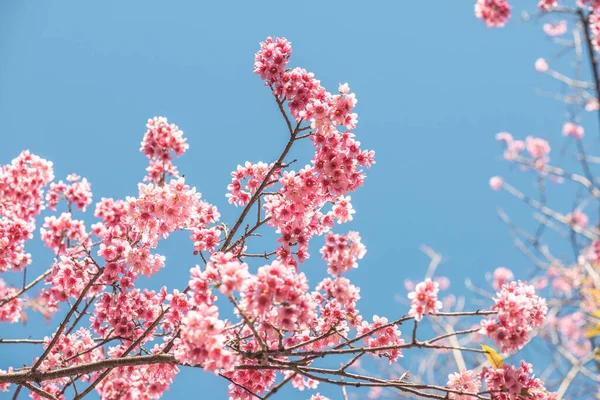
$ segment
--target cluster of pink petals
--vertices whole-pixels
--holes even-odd
[[[585,313],[581,311],[576,311],[576,312],[557,318],[555,318],[551,321],[561,336],[561,342],[570,353],[577,357],[584,357],[592,351],[592,343],[586,335],[586,329],[588,326]]]
[[[11,269],[19,270],[31,263],[31,255],[24,252],[24,242],[33,237],[34,226],[33,222],[26,222],[20,219],[12,219],[5,217],[0,217],[0,272],[5,272]]]
[[[578,265],[570,268],[561,268],[555,265],[551,265],[547,270],[546,273],[551,282],[551,286],[555,294],[558,296],[570,297],[574,289],[582,286],[584,277],[582,268]],[[589,249],[587,255],[590,261],[595,264],[598,262],[598,251],[600,251],[600,242],[595,241]]]
[[[567,220],[567,222],[569,225],[578,227],[582,229],[586,227],[588,223],[588,216],[584,213],[579,210],[576,209],[570,213],[566,216]]]
[[[501,290],[502,286],[510,282],[514,279],[514,274],[510,269],[503,267],[499,267],[494,270],[492,278],[492,285],[495,290]]]
[[[96,345],[91,335],[90,331],[84,328],[81,328],[74,333],[68,334],[61,334],[53,346],[50,352],[40,365],[40,371],[48,371],[98,361],[104,359],[104,355],[102,349]],[[45,336],[45,346],[46,348],[52,339]]]
[[[550,11],[550,10],[558,5],[558,0],[539,0],[538,5],[539,8],[543,11]]]
[[[503,186],[504,182],[503,178],[499,176],[495,176],[491,178],[490,177],[489,184],[492,190],[497,191]]]
[[[475,16],[485,22],[488,27],[503,27],[509,19],[511,15],[511,8],[507,0],[477,0],[475,7]]]
[[[175,377],[179,370],[176,365],[168,364],[151,364],[147,365],[120,367],[116,368],[104,379],[99,383],[96,389],[102,400],[116,399],[125,400],[158,400],[174,381]],[[155,348],[154,352],[160,351]]]
[[[103,337],[115,336],[132,341],[136,339],[143,334],[147,327],[151,326],[162,310],[162,306],[165,300],[165,293],[151,291],[147,289],[141,290],[139,289],[127,290],[123,287],[120,292],[104,292],[96,302],[93,315],[90,319],[92,329],[97,333]],[[146,341],[151,339],[151,334],[143,339]]]
[[[0,306],[0,322],[5,322],[14,323],[20,320],[22,311],[23,299],[18,297],[9,301],[5,304]],[[18,293],[17,289],[6,285],[5,281],[0,278],[0,304],[4,303],[7,299],[13,297]]]
[[[286,102],[296,122],[309,122],[313,131],[310,136],[315,146],[315,156],[312,160],[313,167],[308,166],[298,172],[285,172],[279,180],[282,187],[276,194],[266,196],[264,205],[270,225],[276,228],[281,235],[280,241],[287,255],[284,261],[292,263],[290,247],[297,244],[298,250],[294,253],[301,263],[308,257],[307,248],[310,237],[328,232],[336,218],[340,223],[350,220],[353,212],[348,198],[343,197],[363,184],[364,176],[361,167],[370,167],[374,162],[374,152],[360,149],[360,144],[349,131],[339,132],[338,127],[352,129],[356,126],[357,116],[353,111],[357,101],[347,84],[340,85],[338,94],[333,95],[325,90],[311,73],[299,68],[289,71],[284,68],[291,54],[291,44],[284,38],[268,38],[255,57],[255,72],[271,86],[279,101]],[[231,187],[232,191],[241,191],[230,194],[230,201],[243,204],[260,180],[259,178],[242,192],[241,183],[234,182],[238,174],[244,175],[243,167],[241,171],[233,172],[234,180]],[[334,204],[332,211],[326,213],[321,209],[328,203]]]
[[[159,237],[166,237],[174,231],[193,227],[199,218],[198,209],[202,207],[199,200],[201,196],[195,189],[185,184],[184,177],[172,180],[164,186],[153,184],[139,184],[139,194],[137,198],[128,197],[126,207],[128,211],[128,224],[136,230],[141,236],[142,241],[152,247],[156,247]]]
[[[310,396],[312,397],[308,400],[330,400],[330,399],[317,393],[316,395]]]
[[[326,236],[325,243],[320,252],[328,267],[328,273],[334,276],[338,276],[345,272],[349,271],[354,268],[358,268],[357,260],[362,259],[366,253],[366,248],[361,242],[361,238],[357,232],[351,231],[347,235],[335,234],[331,233]]]
[[[220,292],[227,296],[231,296],[234,291],[240,291],[246,280],[249,279],[250,275],[248,271],[248,265],[239,261],[234,255],[233,253],[216,253],[211,256],[210,260],[207,264],[205,271],[205,275],[211,275],[212,280],[216,281]]]
[[[224,375],[233,380],[236,384],[231,383],[228,388],[229,400],[255,400],[258,398],[250,393],[262,394],[275,384],[276,376],[276,370],[239,370],[223,373]],[[250,349],[244,349],[247,351]]]
[[[19,270],[31,263],[31,256],[24,251],[24,242],[31,238],[35,227],[34,217],[44,208],[43,193],[42,188],[52,181],[53,175],[52,163],[32,154],[28,151],[23,151],[18,157],[12,160],[11,164],[0,167],[0,272],[5,272],[11,269]]]
[[[30,222],[44,207],[43,200],[43,192],[42,188],[50,183],[54,178],[52,163],[41,158],[25,150],[17,158],[13,159],[11,163],[0,168],[0,211],[0,215],[12,219],[19,219]]]
[[[449,374],[447,386],[451,389],[462,392],[478,393],[482,385],[479,377],[472,370],[466,370],[466,371]],[[448,398],[454,400],[472,400],[475,396],[464,394],[451,393],[448,393]]]
[[[260,43],[260,50],[255,54],[254,73],[260,75],[261,79],[265,80],[267,85],[271,85],[285,72],[285,68],[288,62],[292,52],[291,42],[284,38],[278,38],[274,39],[269,36],[265,41]]]
[[[498,312],[496,317],[481,321],[481,333],[494,340],[502,352],[513,352],[522,348],[529,339],[529,331],[539,326],[544,321],[548,308],[544,299],[535,294],[535,287],[520,282],[513,282],[503,285],[491,309]]]
[[[56,216],[46,217],[44,224],[40,231],[41,238],[45,246],[53,250],[56,255],[65,254],[66,249],[72,247],[79,247],[76,245],[88,245],[92,242],[86,232],[85,225],[83,221],[71,219],[71,213],[63,213],[57,218]]]
[[[244,166],[238,165],[237,170],[232,172],[232,183],[228,187],[229,193],[226,195],[230,204],[233,204],[237,206],[242,206],[248,203],[261,185],[269,172],[273,167],[273,165],[267,165],[266,163],[260,162],[253,164],[251,162],[247,161]],[[276,171],[271,175],[270,179],[275,180],[278,178],[280,172]],[[272,184],[266,187],[274,185]]]
[[[547,157],[551,149],[549,143],[545,139],[528,136],[525,141],[525,145],[528,152],[531,157],[537,160],[542,160],[543,164],[547,161]]]
[[[594,48],[597,52],[600,52],[600,16],[598,13],[600,10],[597,10],[589,15],[589,27],[592,34],[592,44]]]
[[[357,333],[360,335],[368,335],[363,339],[369,348],[375,348],[387,346],[402,346],[405,342],[401,337],[401,333],[397,326],[397,325],[386,326],[388,322],[387,318],[375,315],[373,318],[373,323],[371,324],[363,320],[361,325],[357,327]],[[388,358],[390,364],[394,363],[400,357],[402,357],[402,353],[400,348],[390,348],[392,349],[379,350],[374,353],[387,358]]]
[[[438,300],[439,287],[439,283],[427,278],[426,280],[417,284],[414,291],[409,293],[408,297],[411,301],[411,308],[408,315],[412,317],[417,321],[422,320],[423,316],[427,314],[436,314],[442,307],[442,302]]]
[[[484,367],[481,373],[482,377],[485,381],[489,391],[495,391],[494,395],[494,399],[501,400],[525,399],[542,400],[552,400],[556,399],[556,394],[547,391],[543,382],[532,375],[532,365],[522,360],[519,369],[511,365],[505,364],[500,368],[492,368]]]
[[[331,298],[335,299],[348,311],[354,311],[357,302],[360,298],[360,289],[351,283],[347,278],[338,277],[334,279],[326,278],[317,285],[316,290],[323,291],[325,292],[325,298]]]
[[[230,370],[239,363],[239,357],[227,349],[225,345],[226,337],[223,333],[225,323],[218,318],[218,310],[216,306],[212,305],[200,304],[193,310],[189,311],[182,320],[180,335],[175,341],[175,346],[174,355],[177,360],[183,363],[191,365],[199,365],[207,371]]]
[[[151,163],[147,169],[148,174],[143,180],[158,183],[164,182],[167,173],[177,178],[178,174],[176,167],[172,163],[172,152],[177,156],[181,156],[189,147],[184,137],[183,139],[183,132],[174,124],[169,124],[166,118],[162,117],[155,117],[148,120],[147,127],[148,128],[141,143],[140,151],[144,153]]]
[[[566,33],[567,29],[567,25],[566,21],[562,20],[558,21],[552,21],[549,23],[545,23],[543,26],[543,32],[549,36],[558,36],[563,34]]]
[[[581,140],[584,136],[584,129],[582,126],[572,123],[568,122],[563,125],[563,135],[566,136],[571,136],[575,139],[577,140]]]
[[[514,140],[511,134],[505,132],[501,132],[496,135],[496,140],[504,142],[505,146],[504,158],[509,161],[513,160],[525,147],[525,143],[520,140]]]
[[[548,71],[549,67],[549,65],[545,58],[539,58],[537,59],[536,60],[534,66],[537,72],[544,73]]]
[[[308,292],[309,287],[304,273],[298,273],[293,265],[288,265],[276,260],[269,264],[259,268],[256,275],[252,275],[245,281],[241,294],[241,308],[245,310],[248,317],[258,317],[262,320],[283,331],[292,331],[306,329],[312,326],[315,320],[316,305],[314,299]]]
[[[51,183],[48,192],[46,196],[46,200],[50,209],[55,210],[60,200],[65,199],[69,205],[75,205],[80,211],[85,211],[92,201],[91,185],[86,178],[81,179],[78,175],[72,174],[67,177],[68,184],[61,180],[57,183]]]
[[[59,302],[65,302],[70,298],[77,299],[90,280],[93,274],[97,273],[97,267],[88,259],[76,260],[66,255],[61,257],[53,264],[51,273],[45,280],[47,286],[41,291],[41,297],[52,311],[56,311]],[[87,293],[87,298],[99,292],[101,288],[96,286]]]

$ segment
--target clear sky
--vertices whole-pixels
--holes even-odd
[[[556,87],[532,68],[536,58],[553,52],[538,23],[516,24],[513,20],[505,30],[491,30],[473,16],[473,0],[427,2],[306,1],[300,2],[141,1],[59,2],[4,0],[0,4],[0,163],[6,164],[24,148],[54,162],[57,180],[74,171],[91,181],[95,201],[103,197],[123,198],[137,193],[136,185],[145,174],[146,158],[138,151],[147,119],[160,114],[180,126],[191,148],[176,164],[188,181],[222,212],[224,222],[232,222],[240,210],[227,204],[225,194],[232,170],[245,160],[271,162],[286,142],[286,129],[268,90],[252,72],[253,56],[266,36],[285,36],[294,44],[291,64],[313,71],[325,87],[334,92],[339,82],[348,82],[358,98],[359,125],[355,131],[363,146],[376,151],[377,164],[369,171],[365,186],[352,195],[356,220],[337,231],[359,230],[369,253],[350,277],[361,289],[360,310],[368,317],[375,313],[393,318],[404,314],[408,309],[394,300],[396,294],[405,298],[404,279],[422,279],[429,261],[419,250],[420,244],[428,244],[446,257],[438,272],[451,278],[454,293],[465,294],[463,279],[467,276],[483,284],[486,272],[504,264],[523,279],[530,265],[512,245],[506,227],[497,219],[496,206],[503,205],[515,220],[527,218],[531,211],[504,194],[490,191],[487,179],[508,170],[494,136],[499,131],[508,131],[521,138],[529,135],[550,137],[556,150],[563,142],[559,132],[565,117],[563,105],[535,94],[535,88]],[[184,369],[164,398],[226,398],[226,383],[202,371]],[[156,277],[159,285],[184,288],[194,261],[171,240],[158,250],[167,256],[167,267]],[[32,318],[27,327],[0,325],[0,336],[41,338],[53,328],[39,318]],[[40,349],[1,346],[0,368],[30,362]],[[27,246],[34,258],[29,277],[47,268],[52,256],[37,240]],[[305,269],[311,277],[322,277],[326,266],[319,260],[317,241]],[[517,178],[514,185],[533,193],[531,180]],[[286,391],[288,398],[308,399],[309,394]],[[586,116],[585,128],[596,129],[595,116]],[[567,212],[570,203],[558,197],[559,211]],[[307,164],[308,150],[293,154]],[[15,283],[21,276],[6,274],[5,279]],[[339,398],[339,392],[324,389],[323,393]]]

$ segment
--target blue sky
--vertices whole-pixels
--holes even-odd
[[[541,34],[541,23],[511,24],[503,30],[491,30],[473,16],[473,0],[436,2],[425,6],[419,2],[304,1],[279,3],[166,1],[42,2],[9,0],[0,3],[0,163],[6,164],[24,148],[54,162],[57,180],[74,171],[91,181],[95,201],[103,197],[123,198],[137,193],[136,185],[143,176],[147,160],[138,151],[147,119],[159,114],[180,126],[191,147],[176,165],[207,200],[218,206],[224,221],[231,223],[240,210],[226,204],[225,194],[231,170],[244,161],[272,161],[286,141],[285,127],[268,90],[252,72],[253,56],[266,36],[285,36],[294,44],[291,64],[313,71],[325,87],[334,92],[339,82],[348,82],[358,98],[359,125],[355,131],[363,146],[376,151],[377,164],[370,170],[364,187],[352,195],[356,220],[337,231],[359,230],[369,253],[350,277],[361,289],[360,309],[367,317],[375,313],[393,318],[407,312],[406,307],[395,302],[394,295],[406,296],[403,279],[421,279],[429,261],[419,250],[420,244],[428,244],[446,257],[438,273],[452,278],[454,293],[463,294],[465,276],[483,284],[485,272],[503,264],[524,278],[530,265],[512,245],[507,229],[497,218],[496,207],[502,205],[516,221],[529,218],[530,211],[503,193],[492,192],[488,186],[489,176],[509,173],[494,135],[503,130],[523,138],[528,135],[549,137],[556,153],[564,142],[559,133],[566,116],[562,104],[536,95],[534,89],[558,87],[533,69],[535,59],[556,51]],[[200,390],[212,398],[226,398],[225,383],[201,371],[184,370],[164,398],[171,399]],[[156,279],[170,288],[185,286],[193,259],[171,240],[158,249],[167,256],[167,267]],[[52,327],[35,317],[27,327],[2,325],[0,337],[18,337],[28,333],[35,339],[50,333]],[[0,367],[30,362],[37,353],[35,348],[0,347]],[[52,255],[36,241],[28,246],[34,257],[32,271],[45,271]],[[314,284],[325,271],[315,243],[306,269]],[[554,206],[565,213],[571,205],[572,198],[555,190]],[[517,187],[535,194],[532,181],[510,172]],[[597,128],[595,115],[584,115],[584,125],[589,133]],[[308,146],[292,155],[308,163]],[[288,391],[289,398],[309,398],[307,394]],[[21,278],[9,274],[4,278],[13,282]]]

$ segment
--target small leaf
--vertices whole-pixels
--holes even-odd
[[[488,346],[482,344],[482,348],[485,353],[487,358],[492,366],[497,369],[500,368],[504,365],[504,361],[500,355],[492,348]]]

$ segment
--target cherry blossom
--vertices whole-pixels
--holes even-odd
[[[539,326],[544,320],[548,309],[545,300],[536,295],[534,287],[523,283],[513,281],[502,286],[500,292],[496,293],[495,303],[490,309],[498,311],[497,317],[481,321],[482,328],[480,332],[495,340],[496,344],[502,352],[512,352],[520,349],[529,339],[529,331]]]
[[[411,301],[411,308],[408,315],[414,317],[416,321],[422,320],[423,316],[427,314],[436,314],[442,307],[442,302],[438,300],[439,284],[440,283],[432,281],[429,277],[426,280],[417,284],[414,291],[409,293],[408,297]]]
[[[488,27],[503,27],[511,16],[511,8],[506,0],[477,0],[475,7],[475,16],[485,22]]]
[[[449,375],[448,378],[448,387],[454,390],[462,392],[478,393],[481,387],[481,383],[479,378],[472,370],[467,370],[460,373],[457,372]],[[464,395],[453,393],[452,392],[448,394],[448,399],[459,400],[470,400],[474,397],[470,395]]]

